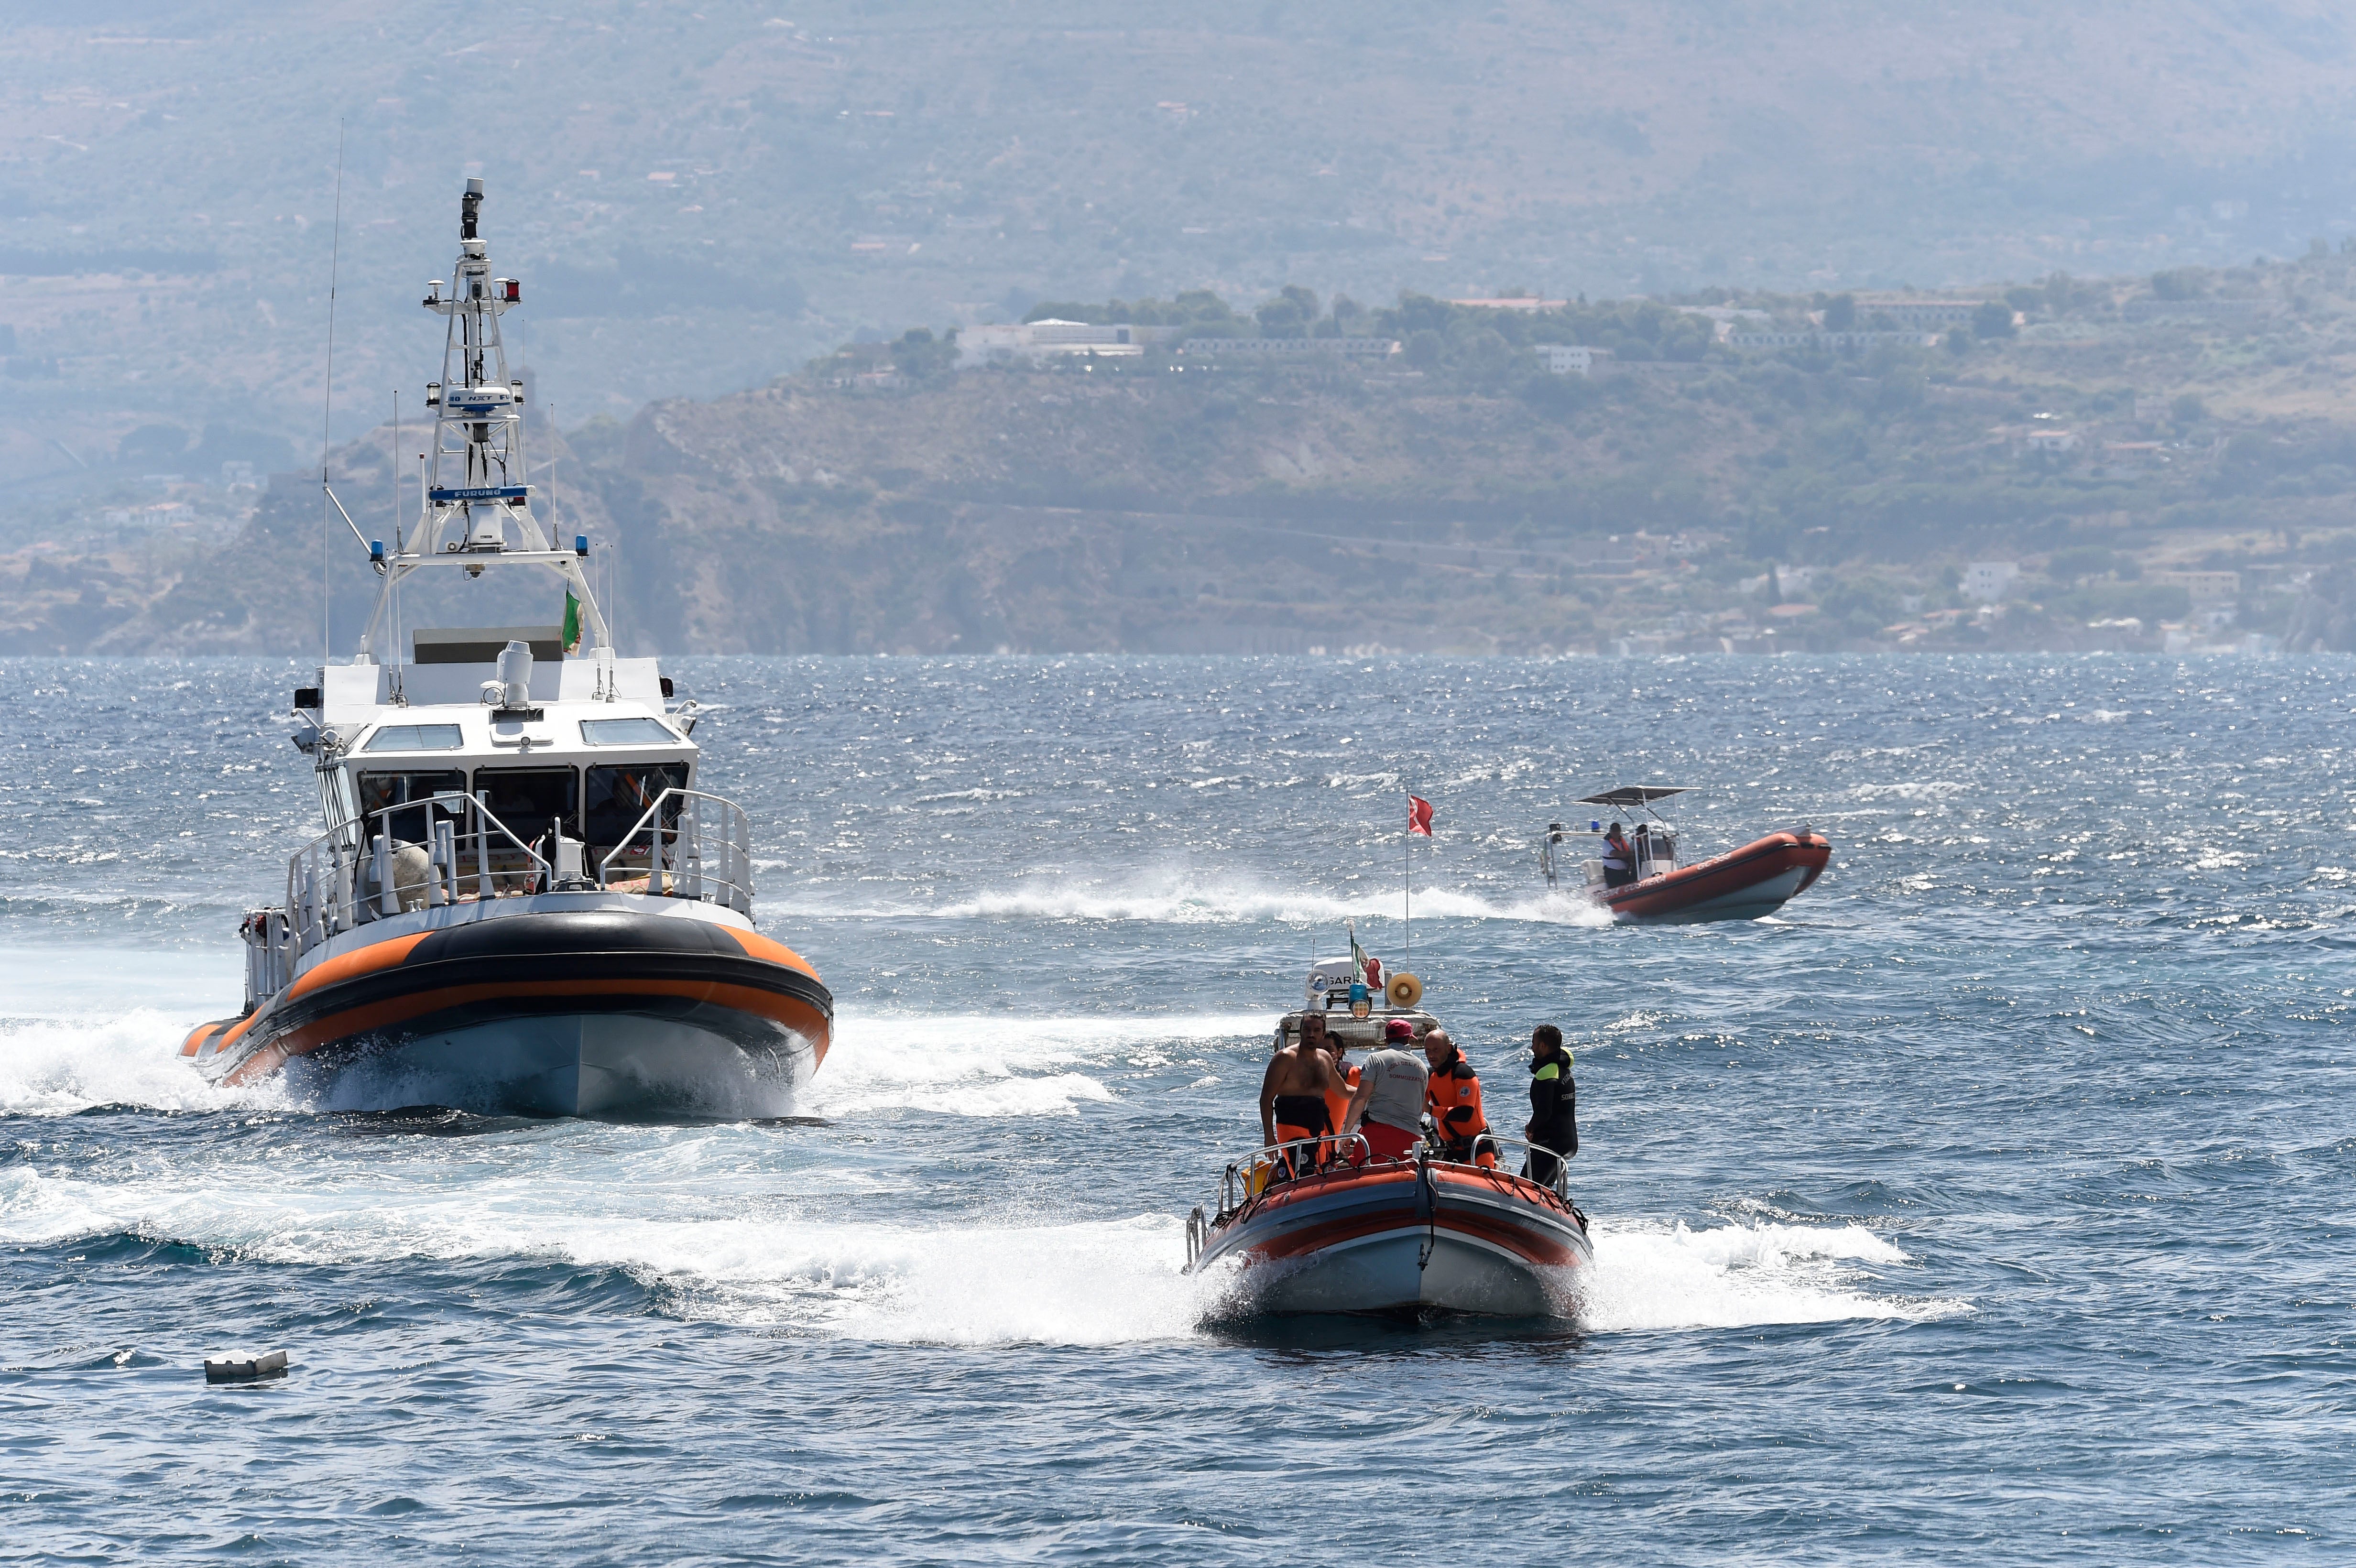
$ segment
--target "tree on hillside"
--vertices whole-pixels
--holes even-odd
[[[2018,334],[2014,323],[2014,312],[2010,304],[2001,300],[1985,301],[1975,310],[1970,327],[1975,337],[1984,340],[2014,336]]]
[[[1298,338],[1309,336],[1311,325],[1318,320],[1319,306],[1316,295],[1311,290],[1294,285],[1286,285],[1278,297],[1258,306],[1256,315],[1262,336],[1276,338]]]
[[[1830,297],[1826,302],[1823,314],[1824,327],[1828,331],[1844,332],[1855,329],[1857,315],[1856,302],[1853,293],[1844,293]]]

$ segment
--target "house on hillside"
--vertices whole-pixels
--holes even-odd
[[[1963,574],[1960,588],[1965,595],[1985,603],[1994,603],[2002,600],[2019,575],[2018,562],[2006,560],[1972,562]]]
[[[1791,347],[1833,350],[1870,347],[1885,342],[1921,347],[1936,347],[1939,336],[1916,330],[1803,331],[1730,331],[1722,340],[1730,347],[1740,349],[1767,349]]]
[[[1537,350],[1541,362],[1549,372],[1556,375],[1574,375],[1585,378],[1592,375],[1595,361],[1600,357],[1610,358],[1612,350],[1584,346],[1540,345]]]
[[[2147,573],[2148,581],[2159,585],[2184,587],[2195,610],[2235,603],[2241,598],[2241,574],[2235,571],[2161,570]]]
[[[1051,318],[1011,325],[982,325],[958,331],[959,368],[1023,359],[1036,363],[1061,357],[1076,356],[1119,358],[1139,357],[1145,347],[1165,340],[1175,328],[1078,323]]]
[[[1525,311],[1558,310],[1566,307],[1568,301],[1560,299],[1544,299],[1534,295],[1525,296],[1485,297],[1451,299],[1446,303],[1462,307],[1518,310]]]
[[[1930,331],[1955,325],[1968,325],[1978,310],[1988,302],[1981,300],[1934,300],[1878,295],[1858,295],[1854,298],[1856,319],[1868,323],[1877,316],[1885,317],[1897,328]]]
[[[1384,358],[1401,352],[1398,340],[1373,337],[1228,338],[1194,337],[1179,345],[1179,353],[1189,358],[1266,358],[1307,357],[1328,353],[1349,358]]]
[[[2082,444],[2080,436],[2073,431],[2051,429],[2030,430],[2025,436],[2023,443],[2029,451],[2054,453],[2065,453],[2077,450]]]

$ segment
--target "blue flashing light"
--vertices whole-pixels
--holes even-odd
[[[589,552],[589,541],[586,534],[574,536],[573,547],[576,556],[585,558]]]
[[[381,562],[385,558],[385,544],[380,540],[370,540],[369,546],[369,555],[371,561]]]

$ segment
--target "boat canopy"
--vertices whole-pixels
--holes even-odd
[[[1619,786],[1593,796],[1581,797],[1580,803],[1601,806],[1622,807],[1647,805],[1655,801],[1687,792],[1694,786],[1671,786],[1646,784]]]

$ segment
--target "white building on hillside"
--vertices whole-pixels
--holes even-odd
[[[1971,562],[1963,575],[1961,589],[1967,597],[1991,603],[2002,600],[2020,571],[2016,561]]]
[[[1556,375],[1591,376],[1596,358],[1610,357],[1611,350],[1584,346],[1542,345],[1537,349],[1540,359],[1549,372]]]
[[[962,328],[958,334],[959,365],[966,367],[1020,358],[1036,362],[1059,356],[1089,355],[1101,357],[1130,357],[1141,355],[1143,345],[1167,334],[1167,329],[1069,322],[1053,318],[1012,325],[988,325]]]

